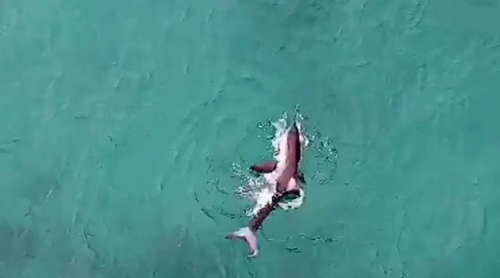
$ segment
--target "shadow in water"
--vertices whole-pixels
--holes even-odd
[[[40,242],[35,233],[31,230],[21,225],[13,225],[3,220],[0,224],[0,263],[4,263],[5,265],[18,266],[22,266],[26,260],[30,260],[36,257],[39,249]]]

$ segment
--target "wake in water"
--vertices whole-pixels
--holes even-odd
[[[259,210],[271,202],[273,196],[276,190],[276,187],[274,173],[265,174],[259,177],[250,176],[247,171],[242,171],[238,165],[234,165],[233,169],[236,175],[242,177],[246,183],[237,189],[237,193],[241,196],[248,199],[254,204],[253,208],[247,211],[247,216],[255,216]],[[274,150],[274,159],[277,161],[283,161],[284,157],[280,157],[280,142],[285,133],[287,126],[288,118],[285,113],[283,117],[271,123],[275,130],[274,136],[271,140],[271,144]],[[287,201],[280,202],[279,206],[284,210],[296,209],[302,205],[305,194],[304,190],[300,188],[300,197]],[[309,145],[310,140],[307,137],[303,131],[303,124],[302,126],[303,117],[297,112],[294,119],[297,125],[300,135],[300,142],[303,147],[302,154]]]

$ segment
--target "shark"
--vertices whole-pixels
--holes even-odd
[[[279,207],[279,203],[283,201],[287,198],[294,198],[299,197],[301,193],[300,189],[302,184],[306,183],[304,175],[299,168],[301,158],[302,142],[300,136],[300,132],[296,122],[293,122],[285,131],[278,144],[278,153],[275,159],[271,161],[252,165],[249,169],[255,173],[267,175],[267,179],[275,182],[270,185],[274,187],[272,200],[256,212],[249,225],[227,235],[225,239],[237,239],[245,241],[249,246],[251,252],[248,256],[249,258],[256,257],[259,253],[258,241],[256,233],[262,226],[265,220]]]

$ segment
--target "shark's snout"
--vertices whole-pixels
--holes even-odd
[[[292,133],[296,133],[298,134],[299,132],[296,122],[293,122],[293,123],[290,128],[290,131],[288,132]]]

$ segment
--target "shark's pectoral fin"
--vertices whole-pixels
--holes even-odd
[[[277,163],[276,161],[271,161],[273,162],[269,162],[261,164],[256,164],[251,166],[250,169],[256,172],[264,174],[273,172],[276,169]]]
[[[295,177],[300,183],[305,184],[306,184],[305,176],[304,173],[303,173],[299,171],[296,175]]]

